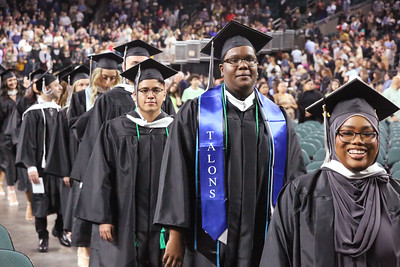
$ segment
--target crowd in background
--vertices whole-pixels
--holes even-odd
[[[200,1],[192,10],[182,3],[156,1],[116,0],[101,4],[93,0],[79,0],[68,3],[60,0],[34,1],[2,1],[0,5],[2,12],[0,19],[0,63],[9,68],[14,68],[23,76],[39,67],[56,71],[70,65],[87,63],[87,55],[111,50],[113,46],[136,39],[140,39],[164,50],[170,57],[173,63],[176,41],[209,38],[214,36],[232,18],[263,32],[271,32],[276,30],[301,29],[306,41],[304,46],[297,46],[291,51],[284,51],[260,57],[258,86],[264,82],[268,85],[270,97],[279,93],[278,84],[284,80],[286,89],[297,102],[308,78],[314,82],[311,90],[317,90],[323,95],[331,91],[333,81],[340,85],[344,83],[353,75],[358,75],[365,81],[381,92],[390,86],[392,77],[397,74],[399,58],[400,32],[400,1],[374,1],[371,11],[366,15],[361,12],[350,12],[350,0],[334,1],[317,1],[313,7],[301,12],[299,8],[292,8],[287,1],[280,1],[278,15],[273,17],[267,1],[253,2],[215,1]],[[341,11],[336,34],[325,36],[314,22]],[[190,76],[181,73],[176,79],[179,85],[178,92],[172,92],[180,98],[190,84],[187,80]],[[204,89],[208,83],[204,73],[199,73],[199,87]],[[288,107],[294,110],[295,118],[299,117],[296,101]]]

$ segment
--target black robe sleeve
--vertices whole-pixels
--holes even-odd
[[[114,150],[113,149],[115,146],[113,138],[117,134],[113,134],[106,123],[97,136],[92,155],[87,165],[87,170],[85,174],[85,181],[83,182],[81,191],[79,196],[76,213],[76,217],[96,223],[101,224],[113,224],[112,219],[113,206],[111,200],[116,198],[113,196],[112,185],[112,179],[111,174],[114,168],[111,159],[115,158]]]
[[[260,267],[273,266],[278,267],[298,266],[293,264],[294,250],[294,243],[299,234],[295,230],[298,224],[298,220],[294,212],[294,200],[295,190],[293,183],[289,182],[283,189],[279,196],[277,204],[273,214],[272,220],[269,226],[260,265]]]
[[[194,200],[195,192],[190,192],[191,189],[195,188],[194,183],[194,176],[196,144],[195,145],[197,124],[197,100],[191,100],[184,103],[173,122],[170,134],[164,151],[163,160],[161,167],[160,176],[159,191],[155,214],[154,222],[161,225],[177,227],[189,228],[193,227],[194,219],[193,209],[189,208],[194,206]],[[171,201],[171,197],[176,198]]]
[[[168,114],[172,116],[175,116],[176,114],[175,109],[173,105],[172,101],[169,95],[167,93],[165,100],[162,105],[161,109]]]
[[[61,177],[69,177],[71,168],[70,156],[69,155],[69,131],[67,119],[66,114],[67,109],[65,108],[57,113],[57,117],[56,120],[50,141],[49,152],[47,158],[46,167],[44,171],[49,174]]]
[[[38,143],[37,142],[38,124],[34,110],[26,114],[22,122],[19,139],[17,146],[16,165],[22,167],[29,167],[34,166],[39,169],[42,166],[37,166],[39,161],[40,163],[42,158],[38,159],[36,158],[39,148],[37,147]]]
[[[71,126],[75,123],[82,114],[86,112],[86,101],[84,91],[79,91],[81,92],[76,92],[72,95],[70,105],[68,109],[68,113],[67,115],[68,121],[68,125]]]
[[[5,131],[6,134],[11,136],[12,142],[15,146],[18,142],[19,134],[22,121],[22,113],[26,110],[24,98],[21,98],[21,99],[17,101],[16,105],[13,110],[10,117],[8,124]]]
[[[88,122],[92,112],[92,109],[84,113],[78,118],[77,117],[71,128],[72,132],[74,137],[80,142],[82,141]]]
[[[82,182],[88,161],[91,155],[97,135],[103,123],[109,119],[107,115],[107,110],[108,110],[106,98],[103,93],[96,101],[92,109],[87,112],[78,119],[77,124],[83,120],[86,120],[86,125],[84,133],[81,139],[81,141],[75,162],[71,173],[71,177]],[[81,137],[81,131],[78,136]]]

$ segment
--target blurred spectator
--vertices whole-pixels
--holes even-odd
[[[201,89],[199,86],[200,80],[200,76],[197,74],[191,74],[189,78],[188,79],[189,84],[190,82],[190,87],[186,88],[183,93],[182,96],[182,102],[185,102],[190,99],[193,99],[201,95],[204,91],[204,89]]]

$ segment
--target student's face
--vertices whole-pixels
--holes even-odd
[[[47,86],[48,88],[48,90],[52,90],[52,92],[54,96],[56,99],[60,98],[60,97],[62,93],[63,89],[58,80],[57,78],[56,80],[51,83]]]
[[[164,89],[164,85],[154,78],[150,80],[144,80],[139,83],[137,99],[139,108],[142,111],[149,114],[153,114],[160,111],[162,104],[166,97],[166,93]]]
[[[15,77],[10,77],[12,78],[8,78],[6,81],[6,85],[7,83],[8,90],[12,90],[16,89],[17,85],[17,78]]]
[[[75,88],[75,92],[77,92],[81,91],[85,89],[89,86],[89,79],[81,79],[76,82],[77,83]]]
[[[232,66],[232,64],[225,62],[219,65],[220,71],[225,83],[228,88],[236,92],[241,93],[247,91],[251,88],[253,88],[257,78],[257,71],[258,63],[252,64],[247,64],[242,60],[238,66]],[[256,59],[255,51],[252,47],[248,46],[243,46],[230,49],[225,55],[224,60],[234,59],[246,59],[251,58]]]
[[[130,68],[139,63],[149,58],[145,56],[129,56],[127,57],[126,58],[126,70],[130,69]],[[124,68],[124,63],[122,67]],[[124,70],[125,72],[125,69]]]
[[[112,85],[114,85],[115,82],[117,78],[117,74],[118,75],[116,70],[103,69],[101,74],[100,76],[99,83],[100,87],[104,90],[109,90]]]
[[[352,171],[360,171],[364,170],[373,164],[378,152],[378,137],[373,143],[368,143],[362,140],[361,139],[360,135],[356,135],[354,139],[348,143],[344,142],[340,139],[339,134],[336,134],[335,144],[335,148],[336,154],[341,163],[348,169]],[[369,121],[365,118],[361,116],[353,116],[344,122],[342,126],[338,130],[352,131],[356,133],[376,132]]]

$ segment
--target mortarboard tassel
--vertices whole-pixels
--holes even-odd
[[[69,75],[68,74],[67,90],[67,97],[66,106],[69,106],[72,96],[72,87],[70,83],[71,81],[70,82],[71,76]]]
[[[208,81],[207,90],[213,87],[213,80],[214,58],[214,41],[212,41],[211,44],[211,53],[210,57],[209,72],[209,77]]]
[[[136,101],[137,106],[138,104],[138,93],[139,81],[141,73],[141,66],[139,63],[138,71],[135,78],[135,85],[134,89],[135,87]]]
[[[126,58],[128,46],[125,46],[124,54],[123,57],[124,71],[128,70],[126,68]],[[123,83],[126,84],[126,77],[123,77]]]
[[[327,162],[331,160],[331,155],[330,146],[328,138],[329,133],[328,122],[328,114],[326,110],[326,104],[324,104],[322,108],[323,108],[323,116],[324,134],[324,144],[326,153],[325,157],[324,162]]]
[[[91,88],[91,84],[92,76],[91,78],[92,72],[92,56],[90,56],[89,65],[89,88]]]

